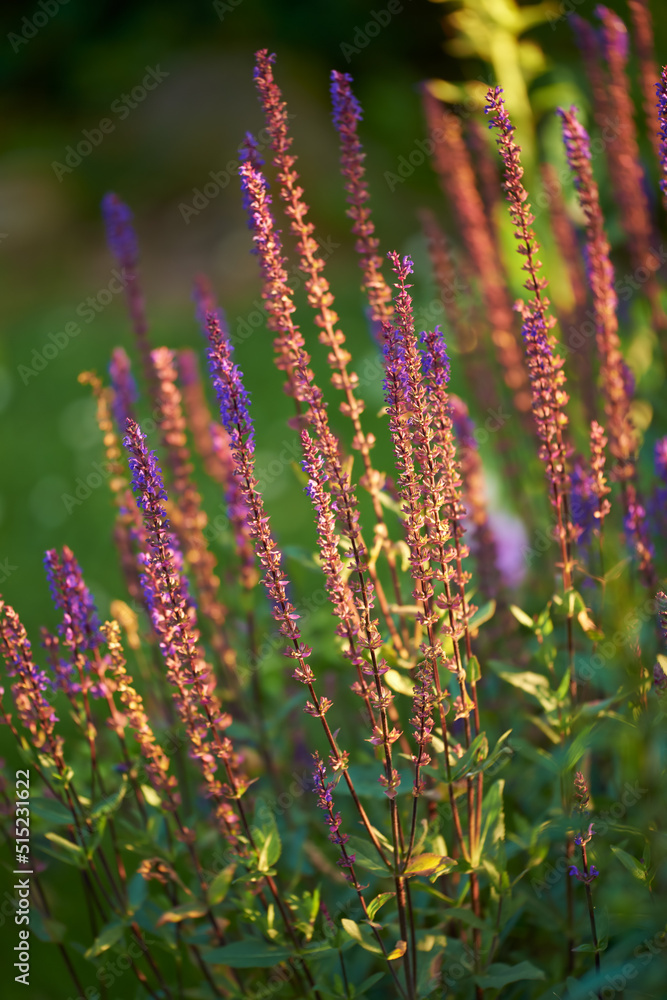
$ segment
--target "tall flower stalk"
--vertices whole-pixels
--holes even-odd
[[[504,166],[504,188],[518,245],[517,250],[524,259],[522,267],[527,276],[524,286],[532,295],[531,300],[517,304],[523,320],[522,331],[531,386],[533,412],[540,445],[540,453],[550,486],[552,504],[555,510],[561,558],[560,566],[565,593],[572,589],[571,529],[568,502],[569,482],[567,463],[570,450],[564,435],[568,422],[565,407],[569,398],[564,388],[563,359],[554,352],[554,340],[551,331],[556,321],[549,313],[549,301],[544,292],[547,286],[547,280],[538,274],[541,264],[537,256],[539,248],[532,227],[534,219],[522,181],[523,171],[519,148],[513,137],[515,129],[505,108],[501,88],[495,86],[488,91],[486,113],[493,115],[489,125],[497,130],[497,143]],[[572,699],[576,698],[577,686],[574,658],[572,612],[568,611],[567,625],[570,666],[570,692]]]
[[[361,419],[365,404],[356,392],[359,381],[357,374],[348,370],[351,355],[345,346],[345,336],[339,325],[339,317],[334,308],[334,297],[324,273],[325,261],[314,235],[314,225],[307,220],[308,207],[304,201],[296,167],[297,157],[291,152],[292,138],[288,133],[286,104],[273,75],[274,56],[262,49],[256,56],[255,79],[270,136],[279,194],[284,203],[292,234],[296,237],[300,268],[306,277],[305,286],[309,303],[315,311],[320,342],[328,349],[327,360],[333,370],[332,385],[344,393],[345,399],[340,405],[341,412],[351,419],[354,429],[352,448],[360,452],[364,470],[359,482],[371,496],[375,519],[375,541],[381,546],[389,567],[397,604],[402,604],[395,554],[388,535],[380,493],[384,485],[384,478],[372,464],[371,453],[376,438],[363,430]],[[372,313],[384,318],[388,294],[380,272],[381,259],[377,257],[377,242],[368,211],[363,205],[365,191],[360,170],[360,151],[354,138],[353,122],[361,111],[349,88],[349,82],[340,75],[333,83],[334,119],[343,139],[343,169],[352,203],[352,212],[358,234],[366,287],[371,290]]]
[[[609,245],[605,232],[598,190],[592,171],[589,137],[577,118],[575,108],[568,110],[559,109],[568,161],[586,220],[587,275],[593,296],[597,348],[601,363],[601,376],[610,451],[615,460],[613,471],[614,477],[621,482],[628,535],[639,561],[640,570],[650,588],[654,590],[656,582],[651,548],[647,538],[644,509],[637,494],[636,475],[637,436],[630,415],[627,369],[622,353],[618,333],[617,298],[614,286],[614,275],[609,256]]]

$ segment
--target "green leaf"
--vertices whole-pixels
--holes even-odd
[[[108,925],[104,929],[85,953],[85,957],[89,959],[94,958],[98,956],[111,947],[124,935],[125,927],[123,923],[113,923]]]
[[[342,918],[341,923],[345,932],[365,950],[375,954],[382,954],[382,950],[377,943],[376,939],[372,934],[371,929],[367,927],[362,928],[354,921],[348,918]]]
[[[48,848],[45,844],[42,848],[46,853],[67,864],[73,865],[82,869],[86,867],[86,860],[83,849],[80,846],[53,832],[49,832],[44,835],[52,846]]]
[[[510,605],[509,609],[516,619],[523,625],[534,631],[535,627],[535,623],[530,616],[516,605]]]
[[[514,751],[510,747],[503,745],[513,731],[510,729],[501,735],[490,754],[478,764],[471,767],[468,774],[472,776],[489,770],[495,766],[504,759],[512,756]]]
[[[96,806],[91,813],[91,817],[95,819],[109,816],[118,810],[126,794],[128,786],[128,782],[124,781],[117,791],[100,802]]]
[[[202,951],[202,956],[208,964],[225,965],[235,968],[269,968],[289,959],[291,955],[291,951],[257,940],[247,940],[206,951]]]
[[[378,895],[368,904],[368,915],[370,920],[373,920],[379,909],[390,899],[397,895],[393,892],[386,892]]]
[[[277,828],[269,831],[261,847],[258,862],[258,870],[261,872],[268,872],[276,861],[279,859],[281,852],[281,843]]]
[[[31,800],[31,812],[45,820],[51,825],[56,826],[73,824],[72,812],[62,803],[56,799],[38,797]]]
[[[143,876],[137,872],[130,880],[128,888],[128,909],[130,915],[134,914],[143,904],[147,896],[147,883]]]
[[[616,564],[605,574],[603,578],[605,582],[609,582],[617,578],[630,561],[630,557],[626,557]]]
[[[475,983],[483,989],[500,989],[509,984],[529,980],[542,980],[546,978],[544,972],[526,960],[514,966],[501,963],[494,963],[489,966],[485,973],[474,976]]]
[[[403,957],[407,949],[407,941],[399,939],[396,945],[387,956],[387,960],[390,961]]]
[[[160,808],[162,804],[162,800],[155,790],[149,785],[141,785],[141,789],[142,795],[147,804],[155,808]]]
[[[235,869],[235,864],[230,864],[223,869],[217,874],[208,887],[207,894],[208,900],[210,905],[215,905],[221,902],[225,897],[231,884],[232,879]]]
[[[478,658],[473,654],[468,660],[466,666],[466,674],[468,681],[472,684],[476,684],[481,678],[481,670]]]
[[[449,857],[427,852],[411,858],[407,866],[404,870],[404,874],[408,877],[417,875],[426,876],[433,876],[442,874],[451,870],[456,866],[456,861]]]
[[[546,677],[530,671],[522,671],[511,665],[498,660],[490,660],[489,665],[499,677],[515,687],[524,691],[538,700],[546,712],[550,712],[556,709],[559,702]]]
[[[639,882],[647,882],[647,871],[641,863],[626,851],[615,845],[611,845],[612,850],[622,864]]]
[[[470,861],[473,868],[477,868],[483,855],[485,848],[490,851],[500,842],[505,840],[505,828],[503,802],[504,781],[499,778],[489,789],[483,800],[483,813],[484,821],[481,836],[471,857]]]
[[[451,771],[451,780],[456,781],[468,775],[471,766],[479,765],[483,759],[484,761],[488,754],[488,741],[485,732],[482,732],[477,735],[461,758],[456,759],[452,762]]]
[[[30,931],[40,940],[44,942],[57,943],[62,943],[65,938],[67,930],[66,925],[54,919],[43,917],[40,911],[34,906],[30,913]]]
[[[414,682],[408,677],[394,669],[389,669],[384,676],[384,679],[390,688],[400,694],[410,697],[414,695]]]
[[[260,872],[267,873],[278,860],[281,853],[281,842],[275,817],[274,812],[268,809],[259,799],[255,810],[253,836],[259,851],[257,865]]]
[[[357,865],[364,870],[383,873],[387,875],[391,874],[387,866],[383,863],[375,849],[368,842],[357,836],[351,835],[348,841],[348,852],[353,852],[355,855],[355,866]]]
[[[496,609],[496,602],[494,598],[480,607],[471,617],[469,621],[469,626],[470,630],[478,628],[483,624],[490,620],[494,616]]]
[[[200,901],[192,900],[167,911],[163,912],[157,922],[156,926],[160,927],[168,923],[178,923],[186,919],[197,918],[205,915],[207,911],[206,905]]]

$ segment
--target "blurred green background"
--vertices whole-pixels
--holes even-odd
[[[86,299],[104,302],[114,265],[105,245],[98,204],[106,190],[115,190],[133,208],[141,249],[141,271],[154,345],[203,347],[190,302],[193,277],[208,273],[234,333],[250,318],[260,298],[259,280],[235,174],[195,215],[187,211],[196,194],[234,159],[245,130],[259,131],[263,123],[252,80],[254,51],[263,46],[279,54],[275,73],[289,103],[300,171],[318,234],[335,248],[326,269],[358,372],[377,355],[363,315],[358,274],[339,173],[337,139],[330,121],[328,86],[331,68],[351,72],[365,113],[362,129],[374,215],[382,248],[414,253],[423,266],[416,280],[417,304],[434,299],[416,212],[424,204],[444,213],[437,180],[426,162],[392,192],[385,177],[425,134],[418,84],[427,78],[472,79],[482,74],[481,62],[444,53],[443,14],[455,5],[410,0],[357,54],[347,49],[385,2],[244,0],[239,3],[132,2],[4,4],[0,17],[0,118],[3,124],[0,163],[0,294],[2,298],[0,381],[3,474],[0,484],[0,591],[21,615],[36,647],[40,625],[56,626],[41,563],[45,549],[67,543],[77,555],[104,616],[113,597],[125,596],[111,540],[112,505],[104,483],[69,512],[64,501],[104,458],[89,391],[76,383],[79,371],[92,368],[105,373],[112,347],[122,343],[135,357],[122,295],[116,295],[87,323]],[[273,366],[270,336],[261,328],[238,347],[238,359],[247,376],[258,428],[259,468],[267,468],[294,439],[284,423],[292,411]],[[548,83],[561,88],[566,101],[588,92],[568,21],[562,18],[528,33],[548,56],[548,71],[531,86]],[[286,545],[300,543],[311,516],[288,463],[265,490],[276,533]],[[114,128],[68,173],[53,166],[107,117]],[[112,109],[157,66],[167,77],[124,117]],[[78,322],[82,331],[32,376],[25,371],[68,323]],[[49,970],[33,960],[32,998],[58,998]],[[371,427],[383,400],[378,376],[364,388]],[[326,366],[307,312],[302,312],[303,329],[323,378]],[[667,23],[657,24],[658,54],[667,50]],[[391,460],[385,439],[378,445],[379,467],[389,468]],[[4,737],[0,744],[12,775],[15,755]],[[582,16],[593,17],[594,0],[575,5]],[[2,955],[8,942],[7,923],[0,931]],[[625,3],[609,4],[628,20]],[[210,511],[220,502],[208,489]],[[484,456],[493,464],[493,441]]]

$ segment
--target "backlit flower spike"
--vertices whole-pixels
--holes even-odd
[[[139,258],[139,252],[138,243],[132,220],[132,213],[128,206],[113,192],[108,192],[102,200],[102,212],[106,230],[107,242],[120,267],[130,274],[135,271]]]
[[[143,295],[139,282],[137,266],[139,258],[138,243],[132,221],[132,214],[128,206],[115,194],[111,192],[105,195],[102,201],[102,213],[105,224],[108,244],[121,269],[129,312],[147,386],[152,390],[154,386],[154,378],[150,358],[150,345],[148,335],[148,326]]]
[[[247,161],[239,167],[241,185],[247,207],[255,250],[259,258],[262,277],[262,296],[267,312],[267,327],[275,334],[274,345],[277,367],[286,372],[287,382],[285,389],[299,404],[302,400],[301,386],[294,373],[299,351],[303,348],[304,342],[298,327],[292,318],[295,308],[292,291],[288,284],[288,274],[279,231],[275,227],[270,207],[271,199],[266,182],[261,172]]]
[[[58,718],[44,694],[50,686],[45,672],[36,666],[33,660],[31,646],[24,627],[15,611],[0,598],[0,639],[8,675],[14,679],[12,690],[15,707],[22,724],[31,733],[31,742],[36,749],[53,757],[61,773],[64,773],[63,739],[54,732]]]
[[[624,483],[625,526],[629,541],[636,553],[642,575],[652,590],[656,582],[652,548],[647,537],[645,509],[636,491],[636,458],[638,443],[635,429],[631,421],[628,370],[622,355],[616,314],[617,298],[614,288],[614,277],[599,199],[598,189],[593,177],[589,139],[573,108],[568,111],[559,109],[568,161],[586,220],[588,278],[593,294],[597,346],[601,361],[601,374],[610,451],[614,458],[613,477]]]
[[[332,385],[343,392],[345,399],[340,405],[341,412],[351,419],[354,429],[352,447],[360,452],[364,467],[361,484],[371,494],[376,522],[384,525],[384,511],[379,495],[384,479],[372,465],[370,453],[375,441],[374,435],[365,433],[360,420],[365,404],[355,393],[358,383],[358,374],[347,369],[352,356],[345,347],[345,335],[338,325],[339,318],[334,309],[334,298],[328,281],[324,275],[325,257],[315,236],[313,223],[307,221],[308,207],[302,198],[303,192],[295,166],[297,158],[289,152],[292,140],[288,133],[286,105],[273,75],[274,56],[270,56],[265,49],[257,53],[255,79],[265,115],[267,130],[270,138],[279,194],[285,205],[285,212],[290,222],[290,228],[297,241],[300,268],[306,276],[305,287],[309,303],[316,312],[315,322],[319,329],[319,340],[327,349],[327,360],[333,371],[331,379]],[[385,552],[391,567],[393,558],[390,546],[385,545]]]
[[[434,495],[426,499],[419,480],[422,475],[429,478],[429,486],[434,484],[424,446],[424,425],[419,433],[412,425],[413,395],[409,370],[416,362],[406,363],[406,339],[393,324],[386,324],[384,347],[385,371],[384,389],[390,430],[398,469],[399,493],[404,514],[405,535],[410,557],[410,570],[414,583],[413,596],[419,607],[417,619],[426,630],[427,640],[420,646],[424,659],[419,671],[413,714],[410,720],[419,749],[412,757],[415,768],[413,791],[416,798],[424,789],[421,769],[425,764],[433,726],[432,707],[436,699],[431,696],[431,690],[436,692],[446,754],[448,745],[448,736],[442,698],[439,664],[444,658],[442,646],[434,629],[441,615],[433,606],[435,579],[447,587],[449,571],[444,551],[449,535],[447,525],[440,520],[435,508],[443,504],[438,483]],[[414,332],[410,330],[411,305],[405,279],[411,271],[411,263],[408,258],[401,261],[397,254],[390,258],[399,277],[399,291],[395,299],[396,315],[414,341]],[[426,533],[427,518],[436,532],[432,541]],[[416,467],[417,458],[426,458],[426,466]],[[438,571],[431,566],[431,559],[442,564]],[[456,647],[459,637],[452,636]],[[412,354],[417,353],[413,344]]]
[[[634,116],[635,112],[627,70],[629,42],[628,32],[621,18],[613,11],[599,4],[594,10],[602,23],[600,35],[602,48],[607,64],[606,84],[612,122],[616,123],[618,133],[606,146],[607,161],[620,211],[621,224],[626,232],[633,268],[644,268],[651,258],[653,233]],[[650,273],[645,289],[653,308],[654,321],[665,321],[658,300],[658,287],[654,274]],[[602,123],[596,108],[596,115],[601,132],[609,126],[609,119]]]
[[[315,509],[319,550],[327,583],[327,591],[337,622],[336,632],[345,642],[342,654],[355,666],[358,680],[352,685],[352,690],[364,699],[371,725],[375,727],[376,723],[367,682],[363,672],[366,662],[361,651],[363,647],[359,642],[360,621],[338,546],[340,541],[335,529],[335,516],[332,506],[332,498],[325,488],[326,476],[324,469],[324,460],[305,428],[300,434],[304,458],[301,466],[308,477],[308,483],[305,489]]]
[[[258,491],[254,465],[255,459],[254,429],[249,411],[249,396],[244,386],[241,371],[233,361],[231,346],[221,330],[214,314],[209,314],[209,333],[210,345],[208,353],[211,375],[220,406],[221,417],[230,439],[230,445],[234,461],[234,471],[246,506],[250,533],[255,542],[256,553],[264,571],[263,582],[269,598],[272,616],[279,624],[279,631],[286,641],[284,653],[294,661],[293,677],[307,687],[311,700],[306,702],[305,711],[314,717],[320,718],[332,753],[332,761],[337,769],[347,769],[347,754],[339,750],[325,717],[332,705],[330,698],[318,696],[314,688],[315,676],[308,662],[312,650],[303,642],[298,622],[300,617],[288,597],[287,589],[288,581],[282,567],[282,556],[272,535],[262,496]]]
[[[519,412],[528,414],[530,407],[527,374],[522,360],[520,347],[514,331],[516,324],[493,236],[477,186],[470,156],[465,144],[459,119],[449,111],[425,88],[423,95],[425,113],[434,151],[434,165],[458,223],[458,230],[461,234],[481,288],[497,358],[503,370],[505,383],[510,389]]]
[[[195,449],[202,460],[206,473],[217,483],[225,485],[227,481],[227,468],[220,460],[212,435],[212,416],[206,397],[201,375],[197,353],[189,348],[178,352],[176,360],[180,382],[182,402],[187,425],[191,434]]]
[[[636,448],[635,434],[629,418],[629,400],[627,396],[622,354],[618,334],[617,307],[613,268],[610,261],[610,248],[605,232],[597,185],[593,177],[589,136],[576,117],[576,108],[568,110],[557,109],[562,121],[564,142],[568,161],[586,221],[586,258],[588,279],[593,295],[597,347],[601,362],[607,429],[610,439],[610,451],[621,466],[631,458]]]
[[[639,80],[642,90],[644,110],[650,138],[657,159],[660,160],[660,123],[656,108],[654,87],[659,74],[655,56],[654,37],[651,13],[647,0],[627,0],[634,27],[634,39],[640,67]]]
[[[131,490],[126,467],[121,462],[121,440],[116,430],[112,416],[112,405],[120,403],[112,388],[105,387],[94,371],[80,373],[78,382],[90,385],[96,401],[96,419],[103,438],[108,474],[108,482],[117,511],[113,534],[114,543],[119,553],[122,571],[130,596],[136,601],[143,600],[137,565],[137,553],[144,549],[144,534],[141,516]],[[123,424],[118,424],[118,430],[124,433],[127,416],[123,416]],[[121,418],[121,408],[119,404],[116,411],[116,417]],[[125,403],[122,408],[124,414]]]
[[[294,310],[293,294],[287,282],[280,239],[274,227],[264,180],[249,162],[239,168],[242,184],[249,191],[251,223],[263,277],[262,297],[269,315],[267,326],[278,333],[275,344],[278,367],[286,370],[288,378],[287,392],[308,409],[305,418],[312,427],[319,448],[325,460],[325,468],[340,530],[350,543],[349,557],[352,562],[356,588],[355,599],[362,623],[363,640],[372,651],[373,671],[380,669],[373,650],[381,648],[382,642],[376,620],[371,614],[376,593],[386,623],[397,649],[404,649],[402,641],[392,617],[376,569],[368,565],[367,552],[359,525],[359,513],[355,493],[349,473],[344,468],[340,443],[331,429],[322,391],[315,383],[302,336],[292,317]],[[391,695],[385,688],[376,692],[379,702],[389,704]],[[223,334],[216,323],[218,333],[211,327],[212,342],[216,342]],[[381,480],[374,479],[374,488],[380,489]]]
[[[521,149],[514,140],[515,129],[505,107],[501,88],[496,86],[488,90],[486,113],[492,115],[489,125],[497,130],[496,140],[504,166],[504,188],[518,245],[517,250],[525,260],[522,269],[528,274],[524,286],[532,294],[530,302],[519,302],[515,306],[522,316],[522,331],[531,388],[533,412],[540,445],[540,453],[550,486],[550,499],[555,509],[560,549],[564,589],[569,590],[572,584],[572,559],[570,549],[572,531],[568,509],[569,480],[567,462],[571,450],[565,438],[568,420],[565,408],[569,398],[564,388],[563,359],[554,353],[554,339],[550,332],[556,321],[549,313],[549,301],[544,292],[547,285],[546,279],[539,274],[542,265],[537,256],[539,248],[532,226],[534,219],[522,180]],[[571,695],[576,691],[575,675],[572,668]]]
[[[659,139],[659,159],[661,174],[660,185],[663,196],[663,202],[667,207],[667,65],[662,69],[659,81],[655,85],[658,99],[657,106],[660,130]]]
[[[331,74],[331,95],[333,107],[333,121],[340,137],[341,165],[349,207],[346,214],[353,220],[352,231],[357,238],[355,249],[360,256],[360,265],[363,275],[362,287],[367,294],[370,306],[370,319],[380,332],[382,322],[391,319],[392,314],[391,291],[382,274],[382,258],[379,254],[379,245],[368,204],[369,195],[364,166],[365,155],[358,134],[358,124],[362,117],[362,109],[351,88],[352,77],[348,74],[333,70]]]
[[[174,525],[184,555],[192,572],[203,618],[212,622],[211,641],[217,657],[232,677],[236,673],[236,655],[226,633],[227,609],[218,597],[220,581],[216,574],[216,560],[208,545],[205,533],[208,523],[207,516],[202,506],[201,498],[192,478],[193,467],[187,442],[186,423],[183,413],[181,395],[177,385],[178,372],[175,352],[167,348],[158,348],[151,353],[158,387],[157,400],[160,412],[158,424],[162,441],[171,469],[171,486],[178,512]]]
[[[148,551],[143,558],[142,586],[163,657],[178,714],[187,732],[191,755],[196,759],[206,782],[207,794],[215,802],[215,814],[229,840],[234,843],[240,818],[228,799],[239,800],[250,782],[241,772],[232,742],[223,732],[232,722],[231,715],[224,713],[214,690],[214,681],[210,667],[201,654],[186,585],[179,570],[165,505],[167,500],[161,472],[155,454],[146,448],[146,437],[134,420],[128,420],[125,445],[133,478],[133,488],[144,517],[144,525],[148,541]],[[223,784],[217,774],[219,760],[228,780]]]
[[[137,385],[132,372],[130,358],[122,347],[113,348],[111,361],[109,365],[109,374],[113,391],[112,410],[116,426],[122,435],[125,431],[127,417],[134,417],[134,406],[138,397]]]
[[[68,546],[64,546],[60,557],[55,549],[47,551],[44,560],[51,595],[56,608],[64,614],[58,629],[63,644],[72,650],[77,649],[90,652],[98,648],[103,643],[97,611],[91,594],[83,579],[80,567],[72,551]]]
[[[111,661],[109,672],[115,682],[115,688],[125,711],[127,720],[141,751],[146,776],[151,786],[159,795],[166,809],[173,812],[178,808],[180,797],[175,776],[169,773],[170,765],[169,758],[157,741],[148,716],[145,711],[143,699],[133,686],[132,677],[128,674],[120,636],[120,625],[114,620],[105,622],[100,628],[105,638]]]
[[[229,435],[223,426],[215,421],[210,424],[210,436],[219,467],[224,469],[224,478],[219,480],[224,487],[225,500],[227,505],[227,511],[235,542],[236,553],[240,564],[240,582],[247,591],[252,591],[258,580],[258,576],[250,526],[248,520],[248,509],[237,477],[233,474],[234,462],[231,451]]]
[[[341,814],[334,812],[332,792],[336,782],[327,782],[325,765],[317,753],[312,756],[315,766],[313,773],[313,789],[317,796],[318,806],[325,813],[327,826],[329,827],[329,840],[339,847],[341,855],[337,863],[341,868],[348,869],[344,876],[359,892],[362,888],[357,879],[354,869],[356,854],[348,852],[346,845],[349,839],[349,834],[340,833],[341,819]]]
[[[200,274],[194,279],[192,297],[195,304],[195,316],[201,332],[207,341],[208,335],[206,317],[209,312],[215,312],[222,328],[226,330],[226,322],[223,310],[219,307],[210,281],[206,275]]]

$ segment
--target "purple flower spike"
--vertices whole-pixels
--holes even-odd
[[[254,430],[249,411],[250,398],[242,380],[242,374],[238,366],[233,363],[231,345],[221,329],[215,313],[208,313],[207,320],[210,340],[209,359],[211,375],[220,406],[221,418],[230,438],[232,450],[236,450],[244,444],[251,457],[254,455]]]
[[[438,324],[433,332],[427,331],[421,334],[420,341],[425,350],[422,356],[424,375],[431,380],[434,386],[445,389],[449,383],[450,375],[450,363],[447,353],[447,347],[442,333]]]
[[[656,476],[667,486],[667,435],[656,442],[654,453],[654,465]]]
[[[124,349],[119,347],[113,350],[109,370],[113,392],[112,410],[115,422],[120,431],[124,433],[128,417],[133,417],[133,407],[138,397],[137,385],[132,373],[130,360]]]
[[[136,267],[139,255],[137,239],[132,222],[132,214],[129,208],[116,194],[109,192],[102,200],[102,212],[105,224],[108,245],[121,267],[133,272]]]
[[[58,629],[64,644],[72,649],[85,650],[93,650],[102,644],[103,640],[99,632],[100,624],[92,597],[83,579],[82,572],[70,548],[64,545],[61,558],[55,550],[48,550],[45,556],[45,565],[51,594],[56,607],[63,612],[63,620]]]
[[[129,466],[132,473],[132,485],[138,504],[145,514],[155,514],[161,517],[165,516],[163,505],[167,498],[161,472],[155,452],[146,450],[146,436],[135,422],[130,417],[127,421],[127,434],[123,443],[130,453]]]
[[[200,274],[195,279],[193,289],[192,298],[195,304],[195,316],[204,337],[208,340],[207,313],[214,313],[223,332],[228,333],[224,311],[218,304],[210,282],[207,276]]]
[[[667,65],[662,69],[660,81],[656,85],[656,90],[658,98],[657,104],[660,127],[660,140],[659,144],[660,152],[661,176],[660,185],[665,200],[667,200]]]
[[[331,81],[330,90],[333,109],[332,115],[333,123],[338,131],[362,120],[363,115],[361,105],[352,92],[350,86],[354,80],[350,74],[338,72],[334,70],[331,74]]]
[[[341,867],[350,869],[350,873],[344,877],[356,887],[359,888],[353,869],[356,855],[348,853],[345,846],[349,838],[349,834],[340,834],[341,818],[341,813],[334,813],[332,791],[336,782],[326,782],[326,768],[318,754],[314,754],[315,769],[313,775],[313,782],[314,790],[317,795],[318,805],[326,815],[326,822],[329,829],[329,840],[340,848],[341,856],[336,863]]]

